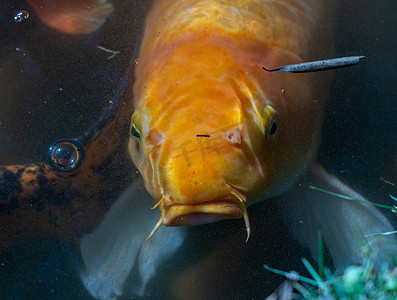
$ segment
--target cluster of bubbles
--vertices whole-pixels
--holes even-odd
[[[26,10],[21,10],[17,12],[14,16],[14,21],[17,22],[21,22],[29,18],[30,15],[28,11]]]

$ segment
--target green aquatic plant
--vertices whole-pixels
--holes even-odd
[[[344,195],[336,193],[317,187],[310,185],[309,184],[309,188],[315,190],[331,195],[344,199],[363,203],[370,204],[373,206],[374,206],[391,210],[392,212],[397,213],[397,206],[390,206],[364,200],[359,199]],[[390,197],[396,201],[397,201],[397,198],[391,195],[389,195]]]
[[[310,299],[333,300],[345,299],[348,300],[367,300],[377,299],[382,300],[397,299],[397,267],[391,269],[385,264],[377,271],[374,267],[374,261],[377,254],[371,252],[370,245],[364,246],[362,250],[364,259],[361,265],[353,265],[348,267],[344,270],[343,274],[333,273],[328,267],[324,266],[324,254],[322,232],[319,230],[318,239],[318,250],[319,256],[317,261],[318,265],[318,271],[303,257],[302,262],[308,271],[312,278],[301,276],[296,271],[286,272],[272,268],[268,265],[264,265],[265,269],[274,273],[285,276],[287,278],[273,294],[266,298],[267,300],[280,299],[286,300],[291,299]],[[310,188],[352,201],[361,201],[361,200],[334,193],[311,185]],[[389,209],[393,212],[397,214],[397,206],[388,206],[375,203],[370,203],[376,206]],[[397,229],[396,231],[381,233],[375,233],[370,235],[388,235],[397,233]],[[393,200],[397,201],[396,197],[389,195]],[[394,264],[397,266],[397,260]]]
[[[397,230],[395,230],[393,231],[381,233],[375,233],[367,235],[366,234],[366,238],[368,236],[383,235],[383,236],[387,235],[396,234],[397,232]],[[388,207],[392,212],[397,214],[397,206],[395,205],[392,207]],[[394,200],[397,202],[397,198],[393,196],[390,194],[389,196]],[[397,261],[396,264],[397,266]]]
[[[291,283],[292,288],[296,290],[299,294],[290,292],[289,297],[284,299],[309,299],[336,300],[340,299],[359,300],[364,300],[381,299],[385,300],[392,299],[397,299],[397,267],[389,270],[385,264],[378,273],[374,270],[373,257],[369,252],[368,248],[362,250],[368,252],[361,266],[348,266],[341,276],[336,273],[332,273],[329,268],[323,266],[324,276],[322,277],[305,258],[301,258],[303,263],[313,279],[301,276],[295,272],[286,272],[272,268],[264,264],[265,269],[278,274],[285,276]]]

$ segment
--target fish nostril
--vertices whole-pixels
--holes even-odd
[[[154,129],[152,130],[151,130],[148,136],[151,143],[156,146],[162,144],[164,140],[164,134],[159,130]]]
[[[241,130],[239,128],[235,128],[233,129],[225,132],[225,133],[227,141],[228,141],[233,144],[241,144],[242,138]]]

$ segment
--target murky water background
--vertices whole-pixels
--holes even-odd
[[[148,5],[137,2],[115,1],[115,13],[100,30],[90,35],[74,36],[62,34],[43,25],[28,5],[21,1],[3,1],[0,6],[0,165],[32,163],[45,160],[49,145],[60,138],[75,138],[95,129],[109,102],[117,99],[125,86],[142,32],[143,21]],[[397,94],[396,20],[397,2],[391,1],[362,1],[358,4],[346,4],[339,13],[342,20],[337,27],[337,56],[364,55],[368,58],[356,67],[336,71],[325,120],[319,158],[326,168],[372,201],[392,204],[388,194],[397,195],[397,107],[395,98]],[[261,299],[275,288],[283,279],[264,270],[263,264],[275,265],[286,270],[303,256],[311,256],[289,237],[287,228],[279,225],[279,218],[270,203],[262,203],[249,208],[252,232],[251,243],[244,245],[245,230],[241,221],[229,220],[193,228],[185,249],[163,265],[159,274],[149,285],[147,298],[159,299],[187,291],[193,295],[217,299]],[[0,299],[91,299],[78,277],[82,267],[78,246],[69,236],[59,239],[42,236],[22,238],[17,236],[7,240],[7,250],[0,249]],[[205,283],[209,290],[217,290],[216,294],[208,295],[182,282],[187,267],[199,263],[211,269]],[[28,20],[18,23],[13,20],[14,14],[24,8],[31,12]],[[120,52],[114,58],[108,59],[111,54],[98,48],[97,45]],[[92,220],[91,228],[101,220]],[[8,234],[1,229],[1,239]],[[297,268],[304,273],[304,268],[297,263]],[[263,227],[263,220],[267,220],[267,227]],[[17,224],[23,224],[24,220],[18,220]]]

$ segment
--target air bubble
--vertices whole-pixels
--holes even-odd
[[[81,158],[80,149],[76,144],[71,141],[65,140],[56,142],[49,150],[50,159],[54,166],[58,169],[62,171],[69,171],[75,169],[79,163]]]
[[[29,18],[29,12],[26,10],[21,10],[15,14],[14,19],[15,22],[20,22],[24,21]]]

